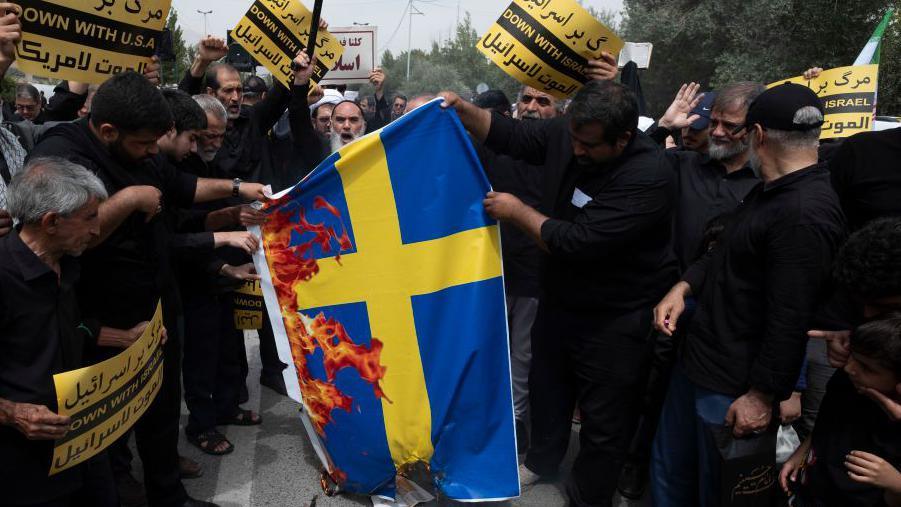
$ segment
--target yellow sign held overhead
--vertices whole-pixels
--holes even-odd
[[[59,414],[71,417],[70,431],[62,438],[55,442],[49,475],[53,475],[84,462],[109,446],[134,425],[155,399],[163,380],[163,350],[162,346],[163,324],[161,307],[158,303],[154,316],[139,339],[118,355],[89,367],[54,375]]]
[[[287,87],[291,88],[293,72],[291,68],[291,62],[300,51],[306,48],[309,40],[312,14],[299,0],[256,0],[245,15],[238,23],[232,32],[234,39],[271,72],[275,79]],[[319,30],[316,39],[316,57],[317,61],[312,78],[312,82],[319,82],[340,57],[344,49],[335,37],[325,30]]]
[[[585,74],[588,59],[599,59],[604,50],[616,57],[625,43],[611,30],[594,18],[574,0],[513,0],[495,24],[491,26],[477,44],[478,49],[507,73],[524,84],[560,98],[568,97],[588,80]]]
[[[18,67],[27,74],[99,84],[114,75],[131,69],[142,74],[156,52],[160,34],[165,24],[171,0],[30,0],[22,3],[23,8],[19,18],[22,25],[23,35],[17,46]]]
[[[878,64],[848,66],[823,71],[816,79],[808,80],[801,76],[779,81],[769,84],[768,88],[789,82],[804,85],[813,90],[823,102],[825,117],[820,138],[824,139],[849,137],[855,134],[872,130],[875,113],[878,82]]]

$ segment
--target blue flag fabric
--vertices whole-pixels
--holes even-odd
[[[482,201],[490,187],[468,137],[454,111],[440,108],[440,98],[419,108],[377,132],[367,135],[333,154],[301,182],[265,206],[269,217],[261,232],[265,254],[254,259],[263,278],[264,294],[282,358],[292,366],[285,375],[290,395],[304,404],[305,426],[331,475],[346,491],[394,497],[394,475],[419,462],[427,463],[437,487],[449,498],[461,500],[503,499],[518,496],[519,488],[505,306],[498,226],[483,210]]]

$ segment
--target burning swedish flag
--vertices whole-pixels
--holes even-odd
[[[396,473],[417,462],[427,462],[437,486],[449,498],[461,500],[505,499],[519,494],[498,225],[483,212],[481,201],[490,187],[456,112],[440,108],[440,98],[418,109],[390,125],[347,146],[324,161],[307,178],[266,205],[269,218],[262,231],[265,259],[259,255],[255,259],[282,359],[292,365],[286,378],[289,394],[304,404],[307,429],[332,477],[347,491],[394,497]]]

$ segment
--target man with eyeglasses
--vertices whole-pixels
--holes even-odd
[[[666,150],[666,156],[677,175],[679,190],[675,218],[675,234],[673,246],[682,272],[702,254],[713,227],[718,226],[717,219],[735,210],[759,180],[748,163],[749,140],[746,130],[737,131],[744,123],[749,105],[765,88],[757,83],[739,82],[727,86],[719,92],[709,108],[709,124],[704,125],[707,139],[707,154],[697,150]],[[642,417],[633,440],[628,461],[624,467],[619,486],[620,493],[627,498],[636,499],[643,497],[647,482],[652,443],[678,346],[682,338],[681,333],[672,338],[662,334],[657,337],[652,366],[643,400]],[[698,110],[704,96],[698,95],[699,85],[693,83],[682,86],[671,105],[659,120],[657,130],[651,135],[660,142],[672,132],[690,130],[702,116]],[[681,329],[686,329],[693,313],[694,299],[688,299],[688,309],[679,323]]]
[[[775,425],[770,424],[777,405],[791,396],[800,373],[810,323],[826,292],[833,256],[844,236],[844,218],[826,168],[818,164],[819,136],[824,117],[822,103],[813,91],[798,84],[783,84],[762,92],[750,105],[742,123],[735,115],[715,115],[720,129],[750,145],[750,167],[762,179],[743,200],[713,248],[691,266],[654,309],[655,328],[669,336],[687,325],[679,319],[685,310],[685,297],[695,295],[699,301],[686,333],[668,389],[653,449],[652,482],[655,505],[720,505],[720,456],[711,436],[730,442],[730,438],[761,439],[744,445],[768,446],[775,452]],[[687,87],[686,103],[694,102],[692,87]]]

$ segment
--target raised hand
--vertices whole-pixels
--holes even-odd
[[[700,115],[690,113],[700,102],[705,94],[699,94],[700,84],[692,82],[681,86],[673,101],[664,114],[658,121],[658,125],[669,130],[677,130],[689,126],[695,121],[700,118]]]

